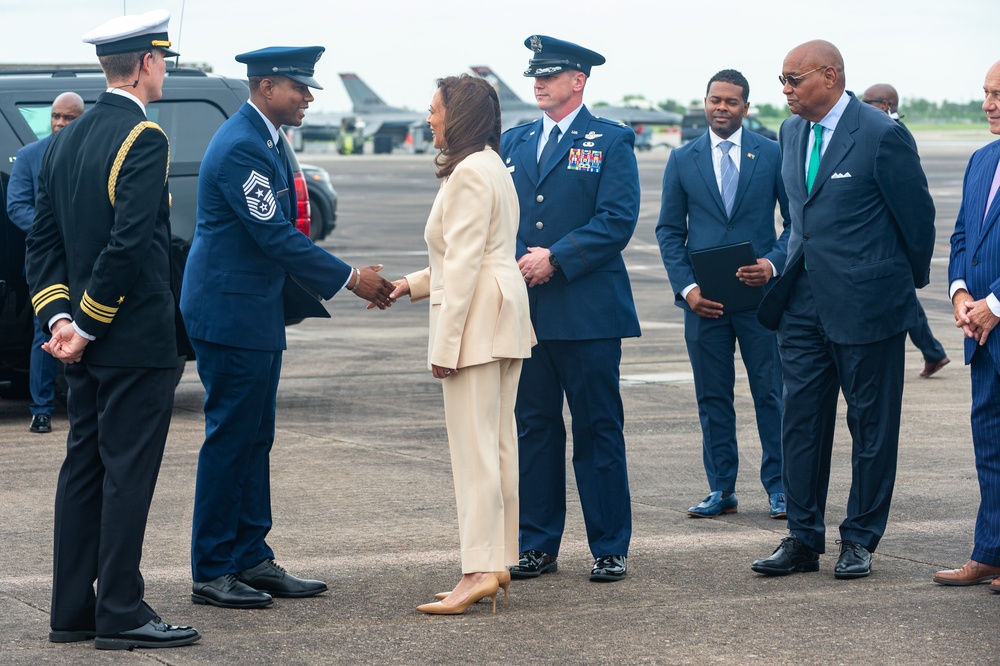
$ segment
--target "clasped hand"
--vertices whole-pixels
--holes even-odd
[[[77,333],[74,327],[68,319],[61,319],[52,325],[52,338],[42,345],[42,349],[66,364],[72,364],[80,361],[89,340]]]
[[[528,287],[534,287],[549,281],[556,270],[549,260],[551,253],[548,248],[536,247],[529,247],[527,253],[518,258],[518,267]]]
[[[961,328],[967,338],[975,339],[981,347],[985,345],[986,341],[994,327],[1000,322],[1000,318],[992,312],[986,299],[973,300],[970,293],[963,289],[959,289],[952,298],[956,327]]]
[[[375,307],[384,310],[391,306],[394,300],[391,295],[394,285],[379,274],[383,267],[381,264],[360,268],[357,283],[353,291],[359,297],[369,301],[369,309]]]

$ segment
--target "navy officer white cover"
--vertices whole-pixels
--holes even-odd
[[[173,57],[180,54],[169,49],[171,45],[167,32],[170,15],[168,10],[158,9],[136,15],[126,15],[114,18],[83,35],[82,42],[96,45],[96,55],[101,56],[144,51],[154,48],[161,49],[166,57]]]

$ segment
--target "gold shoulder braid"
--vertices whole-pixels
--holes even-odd
[[[166,171],[169,175],[169,139],[162,130],[156,123],[149,121],[143,121],[136,125],[131,131],[122,144],[116,156],[109,176],[108,185],[108,192],[110,201],[113,207],[115,203],[115,191],[121,167],[130,149],[140,134],[146,129],[150,128],[155,129],[163,133],[168,142],[168,150]]]

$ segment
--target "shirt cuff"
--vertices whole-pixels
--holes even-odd
[[[779,273],[779,272],[776,267],[771,260],[765,258],[771,266],[772,268],[772,278],[774,278],[778,277]]]
[[[72,317],[67,313],[59,313],[50,318],[48,322],[48,327],[51,332],[53,326],[59,319],[64,319],[72,321]]]
[[[956,292],[961,289],[968,291],[967,284],[964,279],[956,279],[950,284],[949,291],[949,298],[953,299]]]
[[[987,304],[993,314],[1000,317],[1000,300],[991,292],[986,299]]]
[[[91,335],[81,329],[75,321],[72,324],[76,332],[81,336],[90,341],[96,340],[96,336]]]
[[[697,283],[693,283],[683,289],[680,293],[681,298],[686,300],[687,295],[696,287],[698,286]]]

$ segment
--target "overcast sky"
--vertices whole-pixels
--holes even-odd
[[[606,55],[608,64],[595,68],[585,96],[588,101],[618,102],[624,95],[641,94],[655,101],[674,99],[684,104],[703,97],[707,79],[721,68],[741,69],[751,83],[751,103],[785,104],[777,78],[785,53],[798,44],[818,37],[834,42],[845,56],[847,87],[860,94],[872,82],[894,83],[902,96],[962,102],[981,99],[985,72],[1000,56],[995,29],[998,0],[911,0],[895,3],[861,0],[807,3],[789,0],[643,0],[628,2],[581,0],[556,4],[519,0],[480,1],[474,0],[311,0],[281,2],[257,0],[0,0],[3,34],[0,62],[96,62],[93,47],[80,42],[81,34],[118,15],[164,8],[171,12],[170,36],[185,62],[206,62],[223,75],[245,77],[245,69],[233,60],[234,54],[270,45],[321,45],[327,47],[315,76],[327,89],[318,92],[314,108],[327,111],[349,110],[350,103],[337,74],[354,71],[390,104],[425,110],[437,77],[459,73],[474,65],[488,65],[522,97],[531,101],[530,81],[521,75],[530,53],[521,43],[534,32],[574,41]]]

